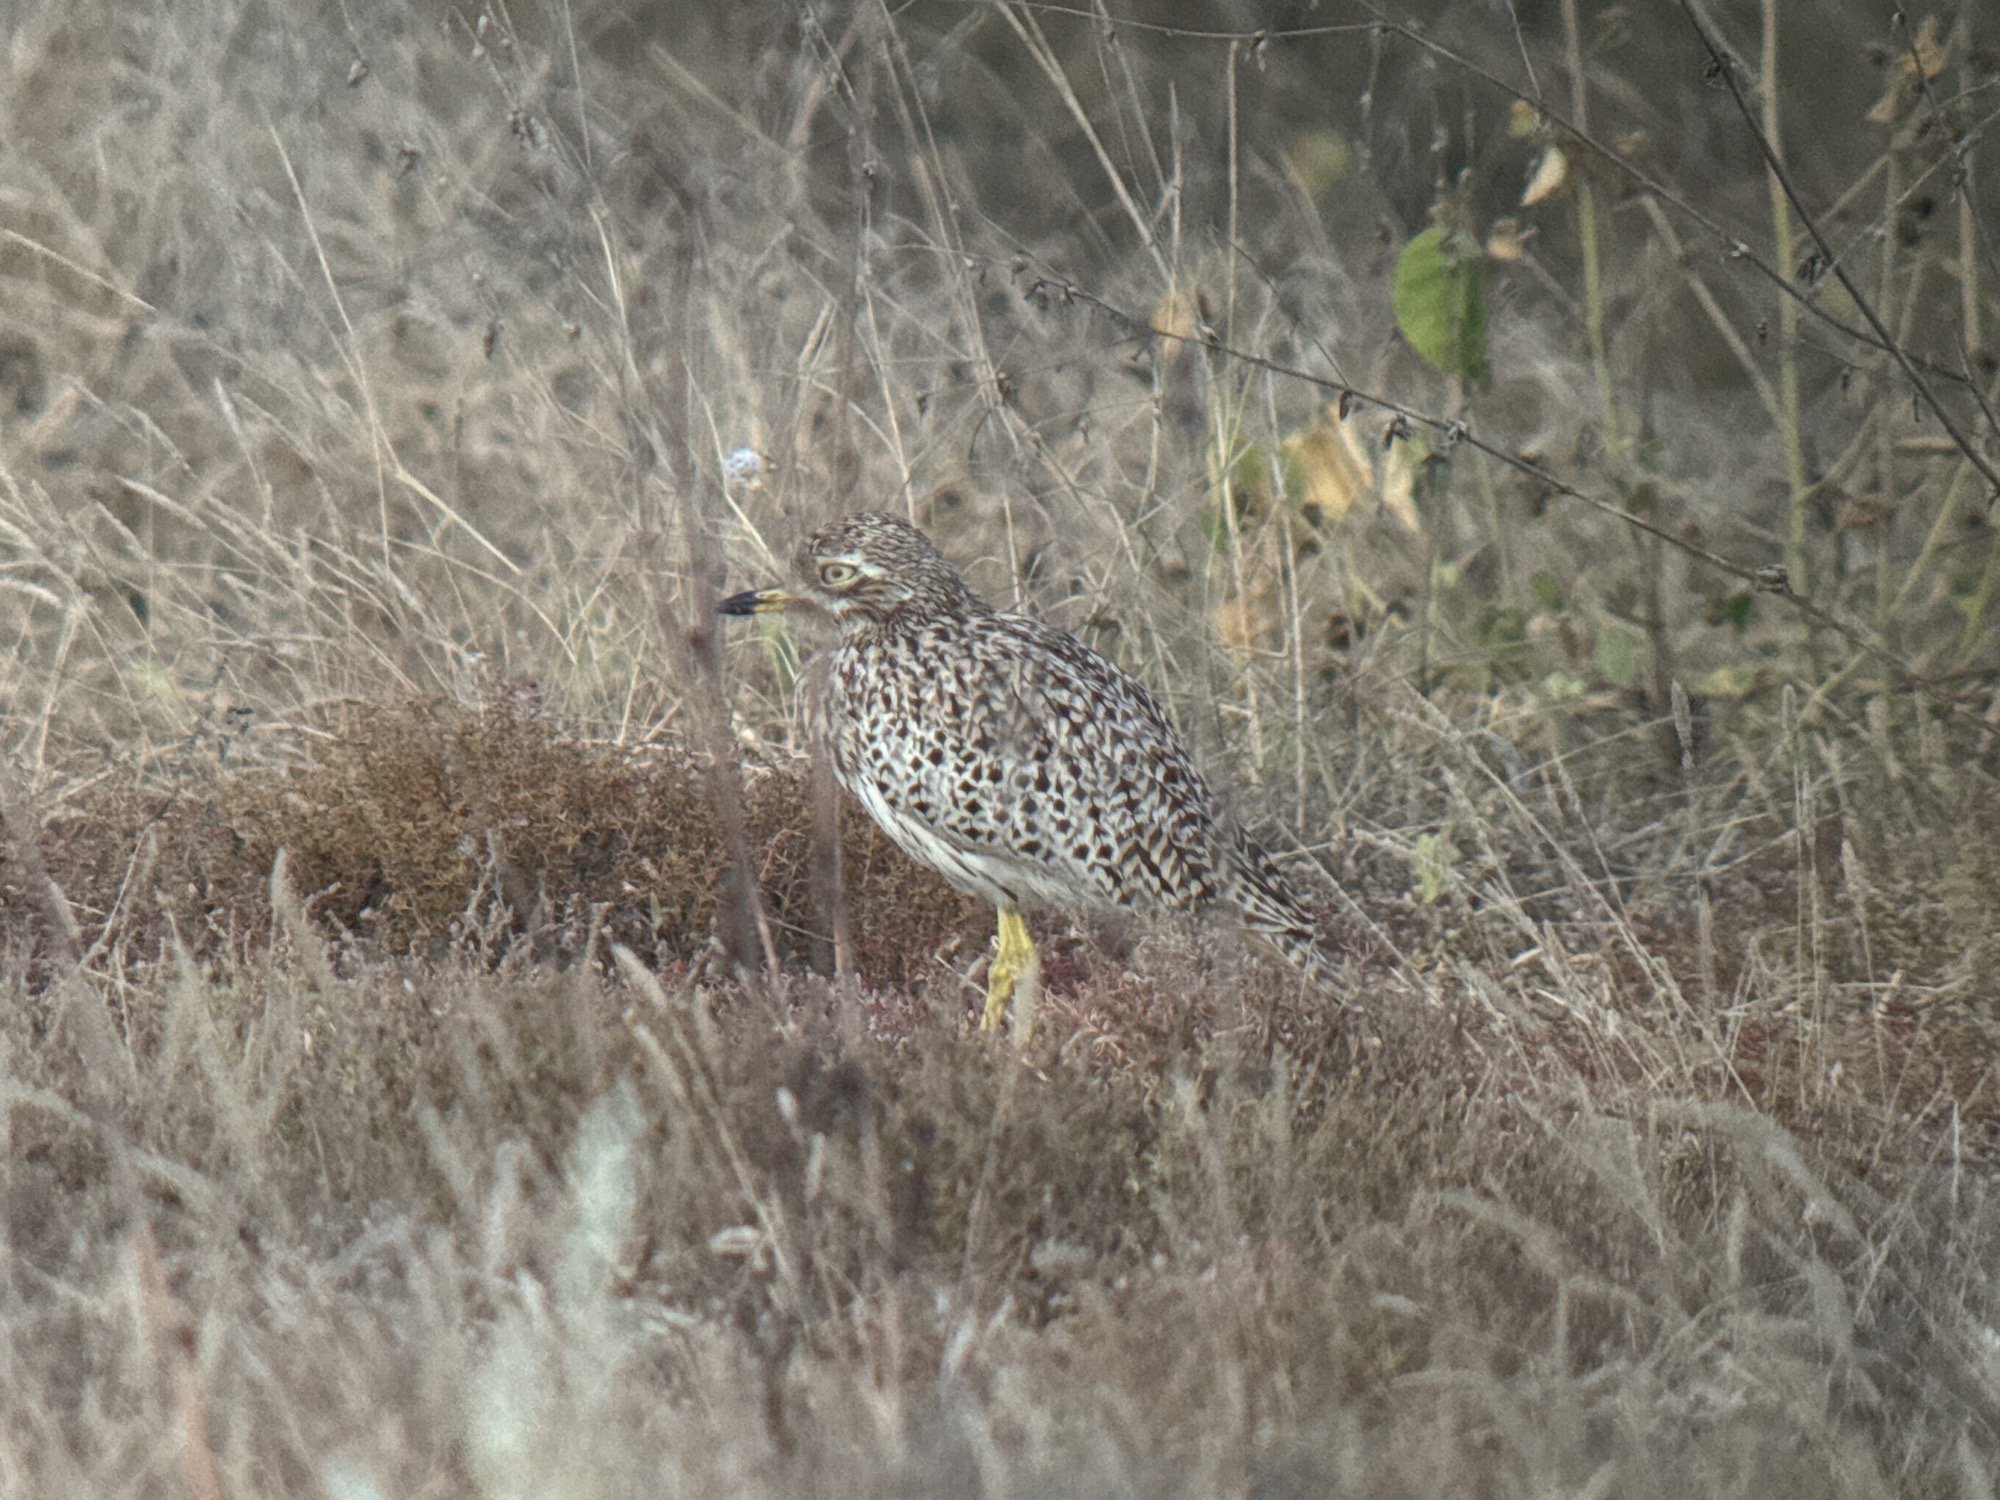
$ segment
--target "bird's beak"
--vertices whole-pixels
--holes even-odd
[[[795,597],[779,587],[741,592],[722,600],[717,606],[717,613],[729,616],[742,616],[785,611],[793,606]]]

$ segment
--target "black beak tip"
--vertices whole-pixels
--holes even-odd
[[[750,590],[729,596],[718,603],[715,610],[718,614],[726,616],[747,616],[755,613],[759,596],[758,591]]]

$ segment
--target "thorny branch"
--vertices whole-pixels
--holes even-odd
[[[1827,308],[1811,291],[1729,231],[1724,224],[1647,172],[1640,163],[1609,145],[1548,104],[1538,91],[1523,89],[1456,50],[1429,37],[1414,24],[1396,20],[1365,0],[1350,0],[1371,18],[1367,22],[1248,32],[1204,31],[1135,22],[1045,0],[1021,0],[1022,8],[1092,20],[1110,30],[1129,29],[1154,31],[1197,41],[1243,43],[1268,51],[1274,44],[1340,32],[1366,31],[1397,37],[1508,98],[1532,107],[1552,130],[1612,168],[1641,190],[1713,236],[1721,245],[1725,257],[1754,269],[1815,319],[1852,342],[1896,358],[1904,368],[1971,389],[1977,384],[1965,373],[1924,357],[1908,355],[1878,323],[1869,328],[1850,323]],[[1822,243],[1820,254],[1831,262],[1832,258]],[[1995,488],[2000,490],[2000,474],[1994,475]]]
[[[1769,169],[1816,248],[1820,263],[1848,294],[1876,336],[1870,342],[1887,352],[1910,380],[1919,398],[1939,421],[1960,452],[1988,484],[1988,504],[2000,496],[2000,472],[1959,427],[1912,360],[1893,337],[1870,302],[1850,276],[1812,213],[1808,210],[1776,150],[1757,121],[1756,115],[1738,82],[1736,66],[1709,35],[1688,0],[1678,2],[1709,59],[1709,72],[1726,87]]]
[[[1549,494],[1573,500],[1647,534],[1700,563],[1787,603],[1811,624],[1827,630],[1890,671],[1895,678],[1988,737],[2000,736],[2000,726],[1991,724],[1859,629],[1792,588],[1788,571],[1780,565],[1751,566],[1730,559],[1669,528],[1567,482],[1535,462],[1474,433],[1465,420],[1443,418],[1395,400],[1225,342],[1214,330],[1198,325],[1186,333],[1158,327],[1146,316],[1132,314],[1072,281],[1053,275],[1029,283],[1028,296],[1042,303],[1082,304],[1103,313],[1129,335],[1196,345],[1222,357],[1282,378],[1297,380],[1329,393],[1346,409],[1358,403],[1390,414],[1389,439],[1402,439],[1419,426],[1439,435],[1447,448],[1463,444],[1543,486]]]

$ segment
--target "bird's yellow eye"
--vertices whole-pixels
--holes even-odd
[[[844,586],[853,580],[857,575],[856,567],[848,563],[836,561],[821,563],[818,570],[820,580],[825,586],[837,588]]]

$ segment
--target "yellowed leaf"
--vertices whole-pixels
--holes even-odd
[[[1759,686],[1762,674],[1755,664],[1739,663],[1715,668],[1701,681],[1700,692],[1709,698],[1742,699]]]
[[[1384,508],[1412,535],[1421,534],[1422,528],[1415,502],[1418,468],[1421,459],[1411,442],[1398,442],[1389,449],[1384,460],[1381,477],[1381,501]]]
[[[1516,99],[1510,108],[1508,129],[1511,137],[1524,138],[1532,135],[1541,127],[1542,119],[1540,111],[1526,99]]]
[[[1949,63],[1949,45],[1940,37],[1940,23],[1936,13],[1924,17],[1912,49],[1915,57],[1904,60],[1912,69],[1920,69],[1926,82],[1941,75]]]
[[[1566,155],[1558,146],[1551,144],[1542,151],[1520,200],[1521,207],[1530,207],[1545,201],[1561,190],[1568,180],[1569,166]]]
[[[1897,56],[1888,87],[1866,117],[1871,124],[1893,125],[1901,119],[1920,95],[1922,84],[1940,76],[1950,62],[1950,48],[1942,36],[1937,16],[1932,15],[1925,18],[1910,46]]]
[[[1326,521],[1337,521],[1345,517],[1368,491],[1373,482],[1373,471],[1366,449],[1350,424],[1341,421],[1334,406],[1325,407],[1309,426],[1285,439],[1281,446],[1287,493],[1298,506],[1315,506]]]
[[[157,711],[163,719],[177,726],[193,722],[194,712],[187,695],[173,671],[153,657],[135,656],[128,659],[120,670],[121,680],[130,698]]]
[[[1877,496],[1853,496],[1844,500],[1837,508],[1835,519],[1835,530],[1842,533],[1875,526],[1892,517],[1896,511],[1893,505]]]
[[[1495,262],[1512,263],[1522,261],[1526,252],[1526,236],[1517,220],[1510,216],[1496,221],[1489,232],[1485,247],[1486,255]]]
[[[1218,641],[1233,652],[1253,651],[1275,636],[1279,624],[1268,590],[1258,588],[1245,591],[1243,595],[1223,601],[1212,611],[1212,626]]]
[[[1275,646],[1282,636],[1283,618],[1279,605],[1284,595],[1285,564],[1283,550],[1288,544],[1288,528],[1281,524],[1266,524],[1242,535],[1242,545],[1233,563],[1221,564],[1229,592],[1211,613],[1211,625],[1218,641],[1230,650],[1244,654]]]
[[[1344,179],[1352,168],[1353,151],[1345,137],[1333,130],[1317,130],[1304,133],[1295,139],[1284,153],[1284,164],[1295,186],[1309,199],[1317,199]]]
[[[1177,284],[1160,302],[1153,313],[1152,323],[1168,353],[1177,351],[1195,331],[1198,312],[1196,299]]]

